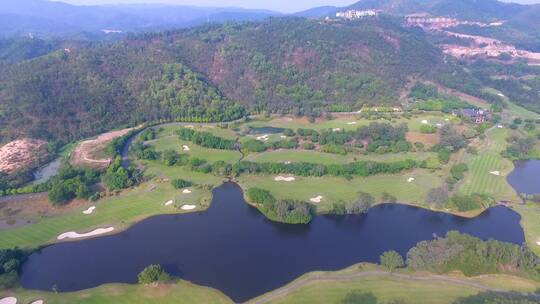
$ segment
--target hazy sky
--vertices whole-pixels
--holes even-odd
[[[295,12],[319,6],[327,5],[344,6],[357,2],[359,0],[56,0],[59,1],[75,4],[121,4],[146,3],[160,3],[186,5],[201,6],[228,7],[238,7],[247,8],[266,9],[284,12]]]
[[[284,12],[295,12],[319,6],[327,5],[344,6],[357,2],[359,0],[54,0],[75,4],[84,4],[88,5],[95,4],[122,4],[145,3],[160,3],[186,5],[203,6],[228,7],[234,6],[235,7],[267,9]],[[540,2],[540,0],[503,0],[506,2],[534,3]]]

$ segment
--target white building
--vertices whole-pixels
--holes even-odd
[[[337,18],[353,20],[351,19],[358,19],[366,17],[370,17],[377,16],[378,14],[379,13],[375,10],[367,10],[363,11],[355,10],[350,10],[348,11],[335,13]]]

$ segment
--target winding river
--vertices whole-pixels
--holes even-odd
[[[403,255],[419,241],[430,239],[435,235],[443,236],[449,230],[456,230],[485,239],[493,238],[498,240],[520,244],[524,242],[524,235],[519,223],[519,215],[502,206],[492,208],[473,220],[402,205],[382,205],[372,208],[367,215],[337,216],[318,216],[308,225],[285,225],[271,222],[244,201],[241,189],[234,183],[226,183],[214,190],[213,203],[207,211],[192,214],[155,216],[139,223],[124,232],[114,235],[74,242],[61,243],[49,246],[32,255],[24,266],[21,275],[22,287],[31,289],[50,290],[55,286],[59,291],[75,291],[113,282],[135,283],[139,272],[150,264],[161,264],[170,273],[197,284],[217,288],[238,302],[244,301],[283,286],[306,272],[321,270],[338,270],[359,262],[377,262],[380,254],[387,250],[396,250]]]

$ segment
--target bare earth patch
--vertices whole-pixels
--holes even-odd
[[[115,139],[124,136],[136,128],[129,128],[121,130],[109,132],[102,134],[95,139],[83,141],[84,142],[79,143],[72,153],[70,162],[74,165],[92,167],[92,168],[101,169],[107,168],[111,162],[111,158],[102,156],[102,157],[96,156],[103,152],[109,142]]]
[[[48,154],[47,149],[47,141],[27,138],[13,141],[5,145],[0,148],[0,172],[4,172],[9,174],[32,167],[36,167],[47,158]]]
[[[429,148],[435,145],[440,142],[440,135],[436,133],[434,134],[424,134],[420,132],[408,132],[406,135],[407,142],[408,141],[412,143],[420,142],[424,144],[425,146]]]

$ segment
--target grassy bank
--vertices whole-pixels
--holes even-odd
[[[400,271],[394,274],[387,273],[375,265],[361,264],[341,271],[333,272],[315,272],[306,274],[293,282],[279,289],[252,300],[248,302],[252,304],[259,303],[340,303],[352,291],[370,294],[380,303],[389,303],[393,301],[400,301],[397,303],[431,303],[450,304],[459,298],[476,295],[490,289],[505,291],[533,292],[540,287],[540,283],[517,277],[504,275],[492,275],[470,278],[457,274],[445,276],[437,276],[427,273],[413,273],[405,271]]]
[[[19,303],[28,303],[40,299],[46,303],[65,304],[71,304],[75,303],[80,304],[137,304],[149,303],[158,304],[181,303],[189,304],[202,303],[234,303],[226,295],[214,289],[198,286],[184,281],[180,281],[174,284],[165,284],[156,286],[146,285],[108,284],[92,289],[75,292],[57,294],[49,292],[32,291],[20,289],[12,291],[0,291],[0,299],[4,296],[12,296],[17,298]]]

